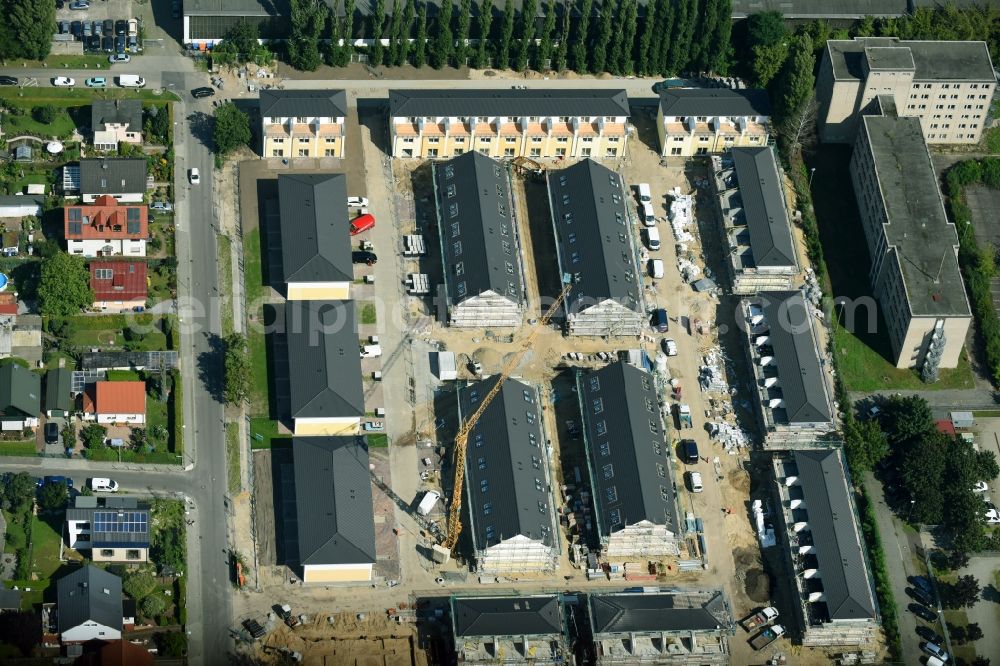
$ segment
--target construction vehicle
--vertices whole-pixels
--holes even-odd
[[[779,613],[777,609],[773,607],[766,607],[761,610],[742,620],[741,624],[746,631],[751,632],[761,627],[768,625],[778,617]]]
[[[539,181],[543,176],[544,172],[542,165],[537,162],[526,157],[515,157],[511,162],[514,171],[518,176],[525,177],[529,176]]]
[[[275,605],[273,609],[289,628],[293,628],[299,624],[299,620],[292,614],[290,604],[284,604],[282,605]]]
[[[685,404],[679,404],[674,406],[675,412],[676,425],[678,429],[692,428],[693,424],[691,412],[689,405]]]
[[[461,531],[461,511],[465,470],[467,443],[471,431],[495,397],[499,394],[505,381],[517,367],[531,346],[536,336],[548,323],[572,288],[572,282],[565,278],[562,291],[539,320],[533,331],[525,338],[519,351],[511,355],[502,367],[498,380],[482,400],[476,410],[460,427],[455,437],[454,478],[448,517],[447,534],[442,544],[448,551],[454,551]]]
[[[750,645],[756,650],[760,650],[767,646],[785,633],[783,625],[775,625],[765,629],[756,636],[750,640]]]

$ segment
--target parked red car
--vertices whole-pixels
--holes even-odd
[[[351,221],[350,228],[350,233],[352,236],[371,229],[375,226],[375,219],[373,215],[369,214],[363,214]]]

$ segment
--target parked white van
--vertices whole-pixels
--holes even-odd
[[[644,225],[648,227],[652,227],[656,225],[656,220],[652,206],[650,203],[641,203],[641,215]]]
[[[640,183],[638,186],[639,203],[651,203],[651,191],[650,187],[648,183]]]
[[[657,227],[648,227],[646,230],[648,248],[652,251],[660,250],[661,244],[659,233]]]
[[[118,492],[119,486],[117,482],[109,478],[91,478],[90,485],[93,492],[106,492],[113,493]]]
[[[120,87],[131,88],[140,88],[145,87],[146,83],[144,78],[136,75],[122,75],[117,78],[117,82]]]
[[[379,357],[383,354],[381,348],[379,344],[375,344],[371,345],[365,345],[361,348],[360,355],[361,358],[372,358]]]
[[[658,259],[654,259],[650,261],[650,270],[651,274],[654,279],[660,279],[664,277],[664,264],[662,260]]]

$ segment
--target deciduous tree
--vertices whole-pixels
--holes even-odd
[[[314,71],[321,63],[319,44],[319,38],[326,24],[327,10],[326,5],[316,0],[291,0],[290,20],[291,28],[287,46],[291,65],[297,69],[305,71]]]
[[[223,156],[240,146],[250,144],[251,134],[248,115],[231,102],[227,102],[216,108],[214,115],[214,124],[213,135],[216,153]]]
[[[427,38],[427,13],[426,4],[422,2],[417,11],[417,30],[413,50],[413,65],[418,68],[424,66],[426,60]]]
[[[523,0],[522,6],[520,26],[520,36],[514,67],[516,71],[521,72],[526,68],[533,45],[536,30],[537,0]]]
[[[456,43],[454,55],[455,66],[459,68],[466,66],[469,56],[469,35],[471,19],[472,4],[472,0],[460,0],[459,12],[456,18]]]
[[[568,63],[570,32],[570,5],[569,0],[566,0],[563,5],[563,15],[559,33],[558,41],[555,50],[555,55],[553,60],[552,67],[555,71],[560,72],[564,70]]]
[[[411,50],[412,47],[410,42],[413,37],[413,29],[416,12],[414,0],[407,0],[403,12],[400,46],[400,64],[408,64]]]
[[[90,275],[82,257],[64,253],[60,253],[42,262],[38,291],[39,305],[42,314],[51,317],[65,317],[77,314],[83,309],[91,306],[94,300],[94,295],[90,285]]]
[[[430,53],[430,63],[435,69],[439,69],[447,65],[452,58],[454,46],[454,41],[451,26],[453,15],[453,7],[452,0],[442,0],[441,6],[436,23],[436,37]]]
[[[608,47],[611,41],[613,31],[615,14],[614,7],[615,0],[603,0],[601,5],[597,31],[591,51],[590,71],[597,74],[605,72],[607,68]]]
[[[511,48],[515,22],[515,6],[513,0],[506,0],[502,19],[500,40],[498,45],[496,61],[495,65],[497,69],[507,69],[510,65],[510,52]]]
[[[794,117],[812,96],[815,83],[813,72],[815,65],[815,59],[812,41],[808,36],[800,35],[793,40],[791,57],[787,61],[780,84],[779,106],[778,111],[779,122],[790,117]]]
[[[480,0],[477,26],[479,34],[479,39],[473,60],[473,67],[477,69],[482,69],[487,66],[488,58],[487,48],[490,42],[491,37],[492,17],[493,6],[491,0]]]
[[[657,13],[660,4],[654,0],[650,0],[647,4],[646,14],[639,35],[636,64],[636,73],[642,77],[651,73],[656,69],[652,66],[651,57],[651,50],[656,29]]]
[[[10,27],[10,34],[16,37],[17,48],[16,55],[27,59],[42,60],[48,56],[51,50],[53,26],[55,25],[55,6],[51,0],[17,0],[6,2],[6,21]]]
[[[155,578],[147,571],[136,571],[125,576],[122,582],[122,588],[125,593],[134,600],[138,602],[144,599],[155,591],[157,586]]]
[[[551,67],[550,63],[553,53],[553,42],[557,19],[556,0],[548,0],[545,6],[544,14],[545,13],[543,26],[538,47],[535,54],[534,67],[535,71],[543,71],[547,68]]]
[[[573,40],[570,62],[573,70],[582,73],[588,71],[590,39],[589,34],[593,11],[593,0],[582,0],[580,15]],[[567,9],[573,5],[567,4]]]
[[[638,25],[638,5],[637,0],[623,0],[619,16],[620,22],[620,34],[613,47],[611,57],[614,73],[619,74],[631,75],[634,70],[633,52]]]
[[[107,430],[104,426],[94,423],[89,423],[81,428],[80,433],[80,438],[85,448],[91,449],[100,447],[105,444],[107,437]]]
[[[402,11],[399,0],[393,0],[392,16],[390,20],[387,54],[388,63],[394,66],[398,66],[402,64],[402,41],[401,37],[402,27]]]
[[[372,36],[373,42],[370,53],[370,65],[374,67],[382,65],[384,61],[384,46],[382,43],[383,33],[385,22],[385,0],[377,0],[372,18]]]
[[[247,339],[242,334],[234,333],[225,339],[225,399],[230,404],[238,404],[249,397],[252,378],[251,368],[249,359]]]

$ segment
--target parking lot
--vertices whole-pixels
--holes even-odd
[[[112,54],[117,53],[134,55],[142,51],[139,19],[134,18],[130,0],[104,0],[89,5],[87,9],[70,9],[74,5],[66,1],[63,7],[56,10],[56,22],[54,28],[55,47],[69,48],[79,46],[84,53],[103,54]]]

